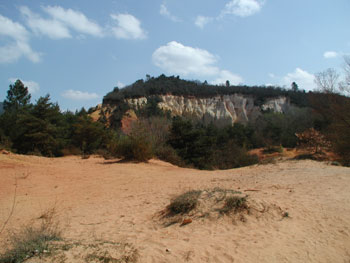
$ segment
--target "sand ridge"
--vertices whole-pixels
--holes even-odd
[[[101,240],[131,244],[138,252],[140,262],[350,262],[350,169],[313,161],[284,161],[273,164],[263,165],[220,171],[202,171],[177,167],[158,160],[152,160],[148,163],[122,163],[93,156],[85,160],[78,157],[48,158],[10,154],[0,156],[0,226],[6,219],[12,206],[14,190],[17,182],[17,196],[14,212],[0,238],[0,244],[6,244],[9,231],[17,229],[32,220],[37,220],[45,210],[55,207],[63,232],[64,239],[86,242]],[[198,219],[181,228],[178,223],[165,228],[155,219],[155,215],[167,206],[171,198],[188,190],[211,189],[216,187],[238,190],[246,194],[251,201],[271,209],[262,217],[247,216],[247,222],[235,221],[230,216]],[[283,218],[278,211],[288,211],[289,218]]]

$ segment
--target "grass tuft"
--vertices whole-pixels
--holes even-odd
[[[0,263],[19,263],[23,262],[29,258],[43,254],[49,252],[49,242],[59,240],[61,239],[57,224],[53,220],[54,210],[50,210],[41,217],[42,221],[40,226],[28,225],[18,232],[11,235],[10,238],[10,248],[1,255],[0,256]]]
[[[232,196],[226,198],[224,206],[219,210],[219,212],[224,214],[228,214],[232,212],[236,212],[241,211],[248,208],[247,204],[247,200],[246,197]]]
[[[198,203],[198,199],[200,195],[203,192],[200,190],[191,190],[180,195],[171,201],[171,202],[167,207],[168,214],[169,216],[188,213],[196,207]]]

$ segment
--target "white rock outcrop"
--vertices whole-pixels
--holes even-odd
[[[205,98],[201,98],[189,96],[159,95],[158,96],[162,101],[158,103],[159,108],[170,111],[173,116],[177,115],[197,118],[202,119],[205,121],[221,121],[229,122],[233,124],[236,122],[245,123],[258,117],[262,110],[264,111],[269,110],[281,113],[285,112],[289,107],[289,100],[285,97],[280,97],[268,99],[261,107],[254,105],[254,97],[238,94],[233,94],[231,95],[221,95]],[[147,97],[141,97],[139,98],[127,99],[128,104],[132,107],[138,109],[147,104]]]

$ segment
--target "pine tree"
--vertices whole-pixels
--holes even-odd
[[[17,111],[25,107],[30,104],[31,95],[30,95],[27,87],[25,87],[23,83],[19,80],[17,80],[14,84],[9,86],[9,90],[7,92],[7,96],[4,102],[4,110],[7,111]]]

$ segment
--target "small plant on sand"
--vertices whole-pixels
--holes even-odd
[[[200,195],[203,192],[200,190],[193,190],[186,192],[173,199],[169,205],[167,207],[167,213],[169,216],[188,213],[196,207],[198,203],[198,199]]]
[[[283,218],[289,218],[290,217],[289,212],[284,212],[283,214]]]
[[[283,147],[281,146],[272,146],[270,145],[263,149],[263,153],[266,154],[279,153],[283,153]]]
[[[10,240],[10,248],[1,255],[0,256],[0,263],[19,263],[23,262],[29,258],[45,253],[49,253],[49,242],[51,241],[60,240],[60,232],[58,229],[58,225],[53,220],[53,213],[49,212],[44,214],[39,218],[43,220],[39,226],[28,225],[18,232],[11,235]]]
[[[232,212],[237,213],[235,212],[241,211],[248,208],[247,204],[247,200],[246,197],[232,196],[226,198],[224,206],[219,210],[219,212],[224,214],[228,214]]]

